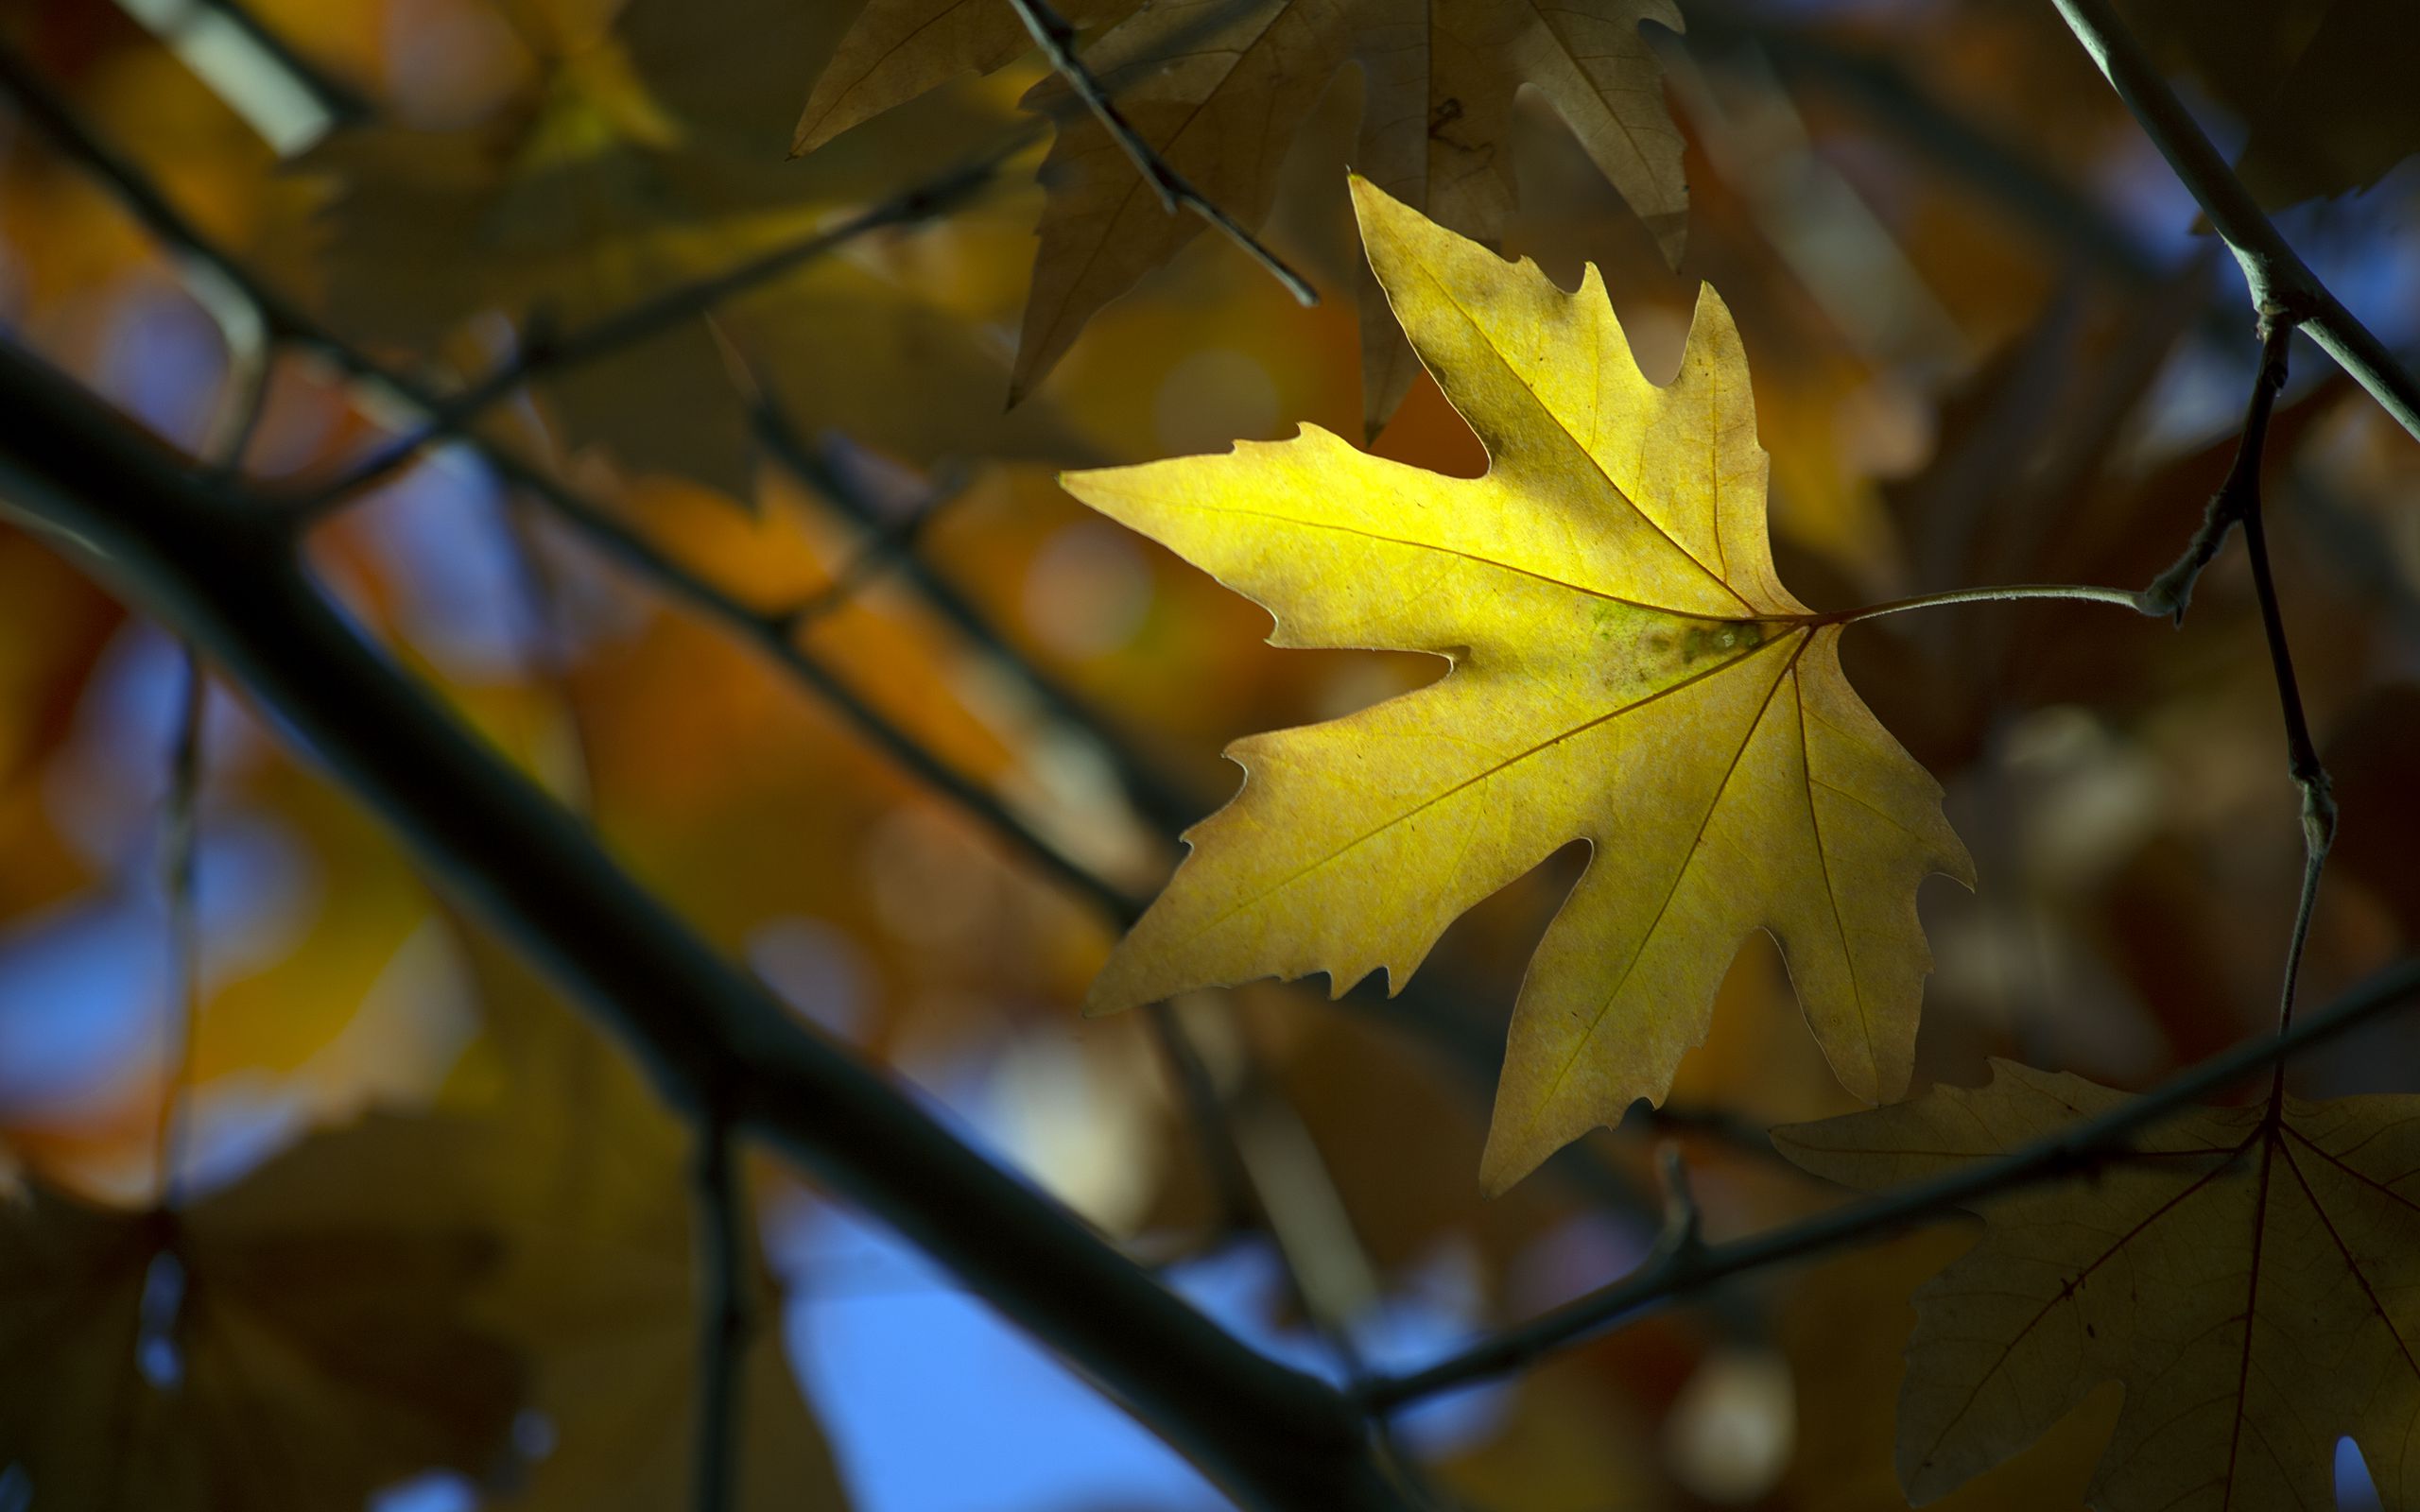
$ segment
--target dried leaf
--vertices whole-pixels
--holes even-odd
[[[2411,1442],[2420,1397],[2420,1107],[2409,1096],[2194,1110],[2138,1135],[2134,1154],[2085,1179],[2018,1190],[1989,1202],[1981,1242],[1916,1293],[1918,1319],[1900,1400],[1896,1466],[1910,1499],[1928,1503],[2025,1449],[2111,1379],[2124,1383],[2124,1404],[2087,1496],[2103,1512],[2169,1508],[2332,1507],[2335,1441],[2354,1435],[2389,1509],[2420,1504],[2420,1459]],[[1910,1104],[1775,1130],[1774,1144],[1801,1166],[1860,1189],[1882,1190],[1986,1160],[2124,1102],[2125,1094],[2070,1076],[1998,1060],[1981,1089],[1939,1088]]]
[[[524,1366],[516,1349],[468,1315],[472,1298],[493,1280],[507,1246],[496,1226],[455,1187],[427,1181],[428,1160],[462,1151],[466,1125],[380,1115],[299,1144],[232,1187],[174,1214],[104,1210],[34,1183],[24,1202],[0,1203],[0,1462],[22,1465],[38,1505],[150,1512],[308,1512],[361,1504],[374,1489],[438,1466],[478,1476],[497,1463],[523,1397]],[[390,1211],[383,1195],[405,1185],[417,1189],[413,1211]]]
[[[1259,225],[1270,208],[1280,165],[1336,72],[1350,61],[1362,69],[1366,92],[1356,162],[1379,186],[1454,229],[1490,243],[1504,232],[1513,201],[1509,146],[1516,93],[1526,84],[1541,91],[1674,261],[1686,225],[1681,139],[1664,108],[1659,66],[1638,28],[1647,22],[1680,30],[1672,0],[1590,0],[1562,8],[1520,0],[1173,0],[1142,8],[1109,28],[1082,56],[1138,133],[1211,201],[1247,226]],[[1094,316],[1201,232],[1199,217],[1169,215],[1106,129],[1087,114],[1065,117],[1041,175],[1048,195],[1011,393],[1030,392]],[[874,0],[836,50],[801,120],[796,146],[804,151],[953,76],[1002,66],[1027,50],[1028,41],[1006,0]],[[1374,433],[1403,399],[1416,369],[1373,287],[1362,287],[1365,423]],[[1066,12],[1083,26],[1108,20],[1132,7],[1098,3]],[[1064,87],[1050,80],[1028,103],[1065,105]]]

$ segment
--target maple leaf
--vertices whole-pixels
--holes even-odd
[[[2420,1393],[2420,1097],[2360,1095],[2316,1105],[2287,1097],[2261,1107],[2196,1109],[2138,1134],[2129,1155],[2083,1180],[2020,1189],[1992,1197],[1978,1245],[1920,1289],[1896,1434],[1899,1479],[1914,1502],[1932,1501],[2035,1441],[2106,1381],[2123,1383],[2124,1403],[2087,1495],[2103,1511],[2336,1506],[2332,1470],[2339,1435],[2355,1436],[2388,1508],[2420,1505],[2420,1457],[2411,1443]],[[1878,1191],[1986,1160],[2126,1101],[2126,1093],[1997,1059],[1981,1089],[1938,1088],[1910,1103],[1774,1130],[1774,1145],[1802,1167],[1858,1188]]]
[[[481,1476],[500,1457],[523,1397],[523,1360],[505,1339],[466,1317],[468,1301],[498,1270],[505,1241],[481,1214],[431,1193],[436,1211],[400,1216],[386,1207],[384,1194],[420,1181],[432,1150],[458,1144],[460,1126],[381,1114],[295,1145],[233,1185],[174,1213],[102,1209],[34,1181],[22,1201],[0,1204],[0,1464],[22,1466],[38,1506],[177,1512],[305,1512],[362,1504],[373,1490],[438,1466]]]
[[[1187,834],[1194,851],[1096,980],[1089,1007],[1105,1012],[1198,987],[1325,971],[1339,992],[1382,965],[1399,987],[1452,919],[1576,837],[1596,851],[1533,958],[1516,1007],[1481,1176],[1500,1191],[1579,1133],[1668,1090],[1680,1057],[1703,1035],[1715,988],[1745,936],[1760,925],[1779,939],[1814,1032],[1844,1087],[1870,1102],[1897,1096],[1908,1081],[1927,951],[1913,904],[1917,884],[1934,870],[1971,882],[1971,862],[1939,813],[1940,789],[1858,701],[1836,660],[1841,625],[1808,613],[1776,580],[1765,534],[1765,477],[1741,342],[1720,298],[1703,292],[1677,380],[1658,388],[1638,372],[1594,267],[1568,295],[1528,262],[1511,266],[1357,179],[1353,189],[1371,262],[1418,353],[1489,451],[1491,470],[1476,480],[1445,477],[1372,457],[1312,426],[1293,440],[1065,478],[1077,498],[1176,550],[1277,615],[1273,644],[1421,649],[1454,662],[1439,683],[1328,724],[1246,739],[1228,750],[1248,774],[1236,799]]]
[[[1066,12],[1080,26],[1116,21],[1083,56],[1136,131],[1205,197],[1247,226],[1259,224],[1270,208],[1281,164],[1336,72],[1350,61],[1361,69],[1365,99],[1355,161],[1378,185],[1458,230],[1491,242],[1502,232],[1512,205],[1512,128],[1516,92],[1525,84],[1540,90],[1673,261],[1686,227],[1681,137],[1664,110],[1659,66],[1638,28],[1649,21],[1678,32],[1682,20],[1671,0],[1586,0],[1552,7],[1530,0],[1188,0],[1142,7],[1097,1]],[[1069,348],[1091,317],[1201,233],[1198,217],[1168,215],[1109,132],[1088,115],[1064,118],[1040,175],[1048,194],[1011,389],[1028,393]],[[1007,0],[873,0],[833,53],[801,118],[795,147],[804,151],[959,72],[998,68],[1029,49],[1030,41]],[[1377,298],[1362,288],[1365,424],[1374,433],[1406,393],[1416,369]],[[1062,101],[1064,87],[1048,79],[1027,98],[1032,106]]]

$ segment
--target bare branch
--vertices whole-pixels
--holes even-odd
[[[2252,302],[2265,319],[2275,311],[2303,325],[2317,343],[2408,431],[2420,439],[2420,387],[2378,339],[2340,302],[2289,245],[2169,86],[2107,0],[2053,0],[2061,14],[2235,255],[2244,273]]]
[[[2287,738],[2290,776],[2300,791],[2306,861],[2283,974],[2279,1014],[2281,1030],[2292,1022],[2296,985],[2322,870],[2335,835],[2337,813],[2331,783],[2309,730],[2283,620],[2266,533],[2261,471],[2273,404],[2285,386],[2292,319],[2281,309],[2267,307],[2260,318],[2261,351],[2238,446],[2227,473],[2184,553],[2143,593],[2145,611],[2166,613],[2181,624],[2200,576],[2238,524],[2243,530]],[[2273,1106],[2282,1092],[2284,1067],[2280,1061],[2271,1093]]]
[[[742,1419],[737,1406],[743,1363],[757,1324],[748,1297],[752,1239],[742,1176],[738,1169],[721,1088],[709,1087],[698,1125],[695,1170],[700,1350],[694,1428],[694,1512],[734,1512]]]
[[[1745,1239],[1703,1247],[1685,1263],[1653,1261],[1629,1278],[1587,1295],[1421,1371],[1373,1382],[1359,1395],[1363,1406],[1386,1414],[1438,1393],[1517,1371],[1540,1358],[1729,1277],[1878,1239],[1909,1224],[1975,1204],[2017,1187],[2088,1175],[2112,1159],[2122,1159],[2130,1136],[2199,1102],[2209,1095],[2420,994],[2420,956],[2386,970],[2280,1035],[2245,1041],[2168,1080],[2147,1093],[2001,1156]]]
[[[1077,694],[1018,649],[981,609],[911,551],[915,531],[904,530],[895,558],[898,568],[925,604],[1031,694],[1050,715],[1083,732],[1111,767],[1126,796],[1145,819],[1171,840],[1201,815],[1204,799],[1169,782]],[[761,374],[748,374],[753,429],[770,459],[863,529],[878,533],[865,559],[871,572],[873,548],[892,528],[873,498],[799,433]],[[1132,924],[1138,909],[1132,907],[1118,915],[1121,927]]]
[[[202,740],[208,684],[199,653],[190,641],[181,643],[184,681],[169,760],[165,832],[161,865],[171,939],[171,1007],[166,1035],[171,1049],[165,1058],[155,1139],[155,1203],[164,1210],[177,1206],[187,1124],[184,1103],[190,1087],[201,998],[201,968],[197,868]]]
[[[0,344],[0,401],[13,419],[0,439],[0,510],[58,542],[79,564],[196,641],[293,729],[455,893],[507,933],[638,1057],[666,1101],[694,1121],[712,1089],[728,1087],[733,1127],[774,1143],[838,1194],[886,1221],[1058,1349],[1250,1507],[1392,1512],[1405,1504],[1354,1407],[1329,1386],[1262,1357],[1176,1299],[1064,1210],[961,1143],[881,1074],[807,1027],[765,988],[710,950],[618,867],[588,831],[364,642],[307,579],[293,534],[241,490],[199,480],[188,463],[35,357]]]
[[[2305,865],[2283,973],[2279,1010],[2280,1032],[2291,1026],[2300,965],[2307,942],[2320,878],[2336,832],[2337,811],[2330,781],[2310,734],[2286,632],[2266,533],[2259,469],[2273,399],[2285,385],[2291,323],[2263,316],[2261,358],[2242,442],[2221,497],[2232,496],[2244,534],[2287,737],[2289,775],[2300,790]],[[2282,1099],[2285,1064],[2279,1061],[2271,1091],[2273,1110]]]

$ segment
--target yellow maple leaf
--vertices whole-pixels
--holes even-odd
[[[2354,1435],[2388,1508],[2420,1505],[2420,1458],[2411,1444],[2420,1396],[2420,1098],[2361,1095],[2330,1102],[2195,1109],[2137,1136],[2130,1155],[2084,1180],[2021,1189],[1992,1198],[1981,1242],[1920,1289],[1896,1434],[1899,1480],[1914,1502],[1931,1502],[2037,1440],[2107,1381],[2123,1383],[2124,1403],[2086,1496],[2103,1511],[2334,1506],[2333,1468],[2339,1435]],[[1775,1130],[1774,1144],[1802,1167],[1863,1190],[1895,1187],[1994,1158],[2123,1102],[2126,1095],[2078,1078],[1997,1060],[1981,1089],[1939,1088],[1909,1104]]]
[[[1554,7],[1530,0],[1184,0],[1141,7],[1092,0],[1063,9],[1074,25],[1115,21],[1083,55],[1135,130],[1213,203],[1249,226],[1270,212],[1282,163],[1337,71],[1353,62],[1363,75],[1363,113],[1354,159],[1381,186],[1463,232],[1490,241],[1501,233],[1512,209],[1512,131],[1516,94],[1525,84],[1541,92],[1672,260],[1680,254],[1687,204],[1680,136],[1664,110],[1659,65],[1640,31],[1642,22],[1682,29],[1672,0],[1587,0]],[[1169,215],[1110,134],[1088,115],[1063,119],[1041,177],[1048,195],[1011,390],[1028,392],[1073,343],[1088,319],[1201,233],[1201,219]],[[1031,46],[1007,0],[873,0],[835,49],[801,118],[795,146],[806,150],[960,72],[1000,67]],[[1364,423],[1374,431],[1400,403],[1416,370],[1374,291],[1363,288]],[[1028,103],[1062,100],[1056,80],[1042,84]]]
[[[1381,965],[1399,986],[1452,919],[1576,837],[1597,852],[1539,947],[1516,1007],[1481,1177],[1493,1191],[1508,1187],[1558,1147],[1642,1097],[1662,1098],[1682,1054],[1703,1037],[1715,988],[1744,937],[1760,925],[1779,938],[1814,1032],[1844,1087],[1870,1102],[1897,1096],[1908,1083],[1927,951],[1913,903],[1917,884],[1934,870],[1971,882],[1971,861],[1939,812],[1939,788],[1858,702],[1837,663],[1838,621],[1809,613],[1777,581],[1765,535],[1765,455],[1756,444],[1745,355],[1726,308],[1703,292],[1677,380],[1659,388],[1639,373],[1594,268],[1566,295],[1527,261],[1512,266],[1357,179],[1353,190],[1372,264],[1418,354],[1489,450],[1491,470],[1476,480],[1445,477],[1371,457],[1313,426],[1291,441],[1067,477],[1077,497],[1181,553],[1277,615],[1274,644],[1428,650],[1455,663],[1441,682],[1331,723],[1239,741],[1229,753],[1249,774],[1239,797],[1187,835],[1194,853],[1106,965],[1089,1005],[1105,1012],[1201,986],[1327,971],[1339,992]]]

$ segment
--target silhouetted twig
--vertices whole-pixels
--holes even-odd
[[[752,1241],[744,1188],[722,1095],[710,1085],[697,1124],[695,1175],[700,1351],[693,1444],[694,1512],[733,1512],[741,1445],[738,1403],[745,1355],[757,1324],[748,1297]]]
[[[2209,1094],[2358,1025],[2420,992],[2420,958],[2412,958],[2381,972],[2281,1035],[2245,1041],[2093,1118],[2083,1120],[1998,1157],[1751,1237],[1725,1244],[1662,1249],[1640,1271],[1424,1369],[1370,1383],[1358,1399],[1372,1412],[1392,1412],[1437,1393],[1520,1370],[1545,1355],[1727,1278],[1874,1240],[1909,1225],[2028,1184],[2086,1175],[2112,1159],[2123,1159],[2125,1141],[2137,1131],[2188,1108]]]
[[[1107,88],[1076,53],[1076,29],[1044,0],[1008,0],[1048,62],[1127,156],[1169,215],[1190,210],[1253,258],[1305,307],[1318,304],[1316,290],[1227,213],[1202,194],[1132,126],[1117,107]]]

